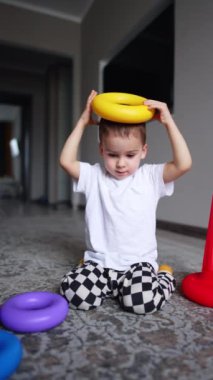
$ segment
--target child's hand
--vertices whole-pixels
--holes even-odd
[[[92,108],[91,104],[93,99],[97,94],[98,93],[94,90],[92,90],[87,100],[86,106],[85,109],[82,114],[80,118],[80,120],[85,124],[83,125],[93,124],[97,124],[97,122],[96,120],[92,118]]]
[[[154,118],[158,120],[163,124],[166,125],[170,123],[173,119],[172,120],[172,116],[168,108],[167,104],[159,101],[148,99],[143,103],[149,108],[147,109],[156,109],[157,111],[155,114]]]

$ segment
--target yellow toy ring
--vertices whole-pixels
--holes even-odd
[[[154,115],[155,111],[153,110],[149,110],[147,106],[143,104],[146,98],[140,96],[127,93],[109,92],[107,93],[103,93],[95,96],[92,102],[92,108],[95,113],[105,119],[116,122],[123,123],[139,123],[146,122],[152,119]]]

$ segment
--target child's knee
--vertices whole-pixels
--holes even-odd
[[[168,284],[163,286],[159,282],[157,276],[152,268],[149,264],[145,263],[141,263],[132,268],[124,280],[121,289],[119,298],[121,306],[126,311],[144,315],[147,314],[151,314],[162,308],[169,296],[167,292],[171,294],[171,288],[168,289]],[[162,279],[160,279],[165,281],[165,273]]]
[[[103,290],[105,285],[101,280],[104,279],[101,272],[101,268],[99,269],[96,265],[88,264],[89,265],[84,264],[82,267],[78,267],[64,276],[61,282],[60,288],[60,292],[66,299],[70,304],[71,308],[85,310],[89,310],[101,305],[103,296],[104,296]]]
[[[125,311],[133,313],[142,315],[151,314],[158,310],[158,306],[156,307],[154,294],[150,294],[148,299],[146,300],[144,299],[142,291],[141,294],[137,294],[137,297],[134,297],[134,295],[131,295],[127,297],[126,296],[122,297],[122,300],[120,297],[120,303],[122,307]]]
[[[70,281],[65,278],[67,277],[65,277],[61,284],[60,288],[60,292],[66,299],[69,303],[71,308],[75,309],[84,310],[86,311],[94,308],[101,305],[102,301],[101,297],[94,294],[84,286],[83,285],[77,286],[76,287],[75,281]]]
[[[142,291],[135,296],[134,294],[131,294],[127,297],[122,297],[121,304],[124,310],[134,313],[144,315],[148,314],[152,314],[157,311],[161,310],[165,304],[169,299],[171,296],[172,292],[168,290],[168,288],[163,289],[160,284],[154,289],[149,291]]]

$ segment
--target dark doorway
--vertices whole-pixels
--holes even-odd
[[[173,93],[174,71],[174,5],[172,4],[164,11],[145,29],[116,56],[106,67],[104,71],[104,92],[113,91],[134,93],[142,96],[166,102],[171,109],[173,106]]]
[[[2,107],[2,114],[0,114],[0,120],[3,121],[4,113],[4,106],[20,107],[21,119],[21,131],[18,143],[20,150],[20,169],[21,173],[20,180],[22,198],[26,200],[33,200],[45,202],[57,203],[70,198],[70,181],[64,179],[65,174],[60,169],[58,163],[58,157],[62,142],[70,129],[72,111],[71,102],[71,97],[72,59],[69,57],[56,55],[48,52],[22,48],[10,45],[5,45],[0,43],[0,104]],[[2,182],[5,182],[5,175],[0,175],[0,191],[3,187]],[[4,165],[9,164],[9,159],[4,154]],[[49,196],[49,189],[54,189],[54,198]],[[49,76],[49,72],[54,72],[55,76],[50,81]],[[54,93],[54,97],[49,95]]]
[[[0,92],[0,104],[3,105],[17,106],[20,107],[21,113],[21,126],[20,137],[18,143],[20,150],[20,183],[15,185],[18,185],[19,190],[19,194],[23,199],[27,199],[29,192],[30,171],[29,142],[30,134],[31,118],[31,114],[32,100],[30,94],[29,96],[21,94],[15,94]],[[9,177],[13,180],[14,176],[12,166],[12,157],[10,149],[10,140],[14,137],[13,130],[13,124],[6,122],[0,122],[0,133],[2,138],[1,143],[1,147],[0,152],[2,160],[1,160],[1,168],[0,177]]]
[[[8,122],[0,122],[0,177],[7,176],[13,177],[12,168],[12,158],[10,152],[10,142],[12,138],[12,124]]]

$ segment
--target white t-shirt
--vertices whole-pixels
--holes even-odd
[[[156,225],[156,210],[159,199],[164,196],[169,196],[173,193],[174,187],[174,183],[165,184],[163,180],[163,172],[164,164],[156,165],[143,164],[133,175],[127,177],[122,180],[117,180],[108,174],[104,168],[99,164],[91,165],[87,163],[80,163],[80,176],[78,181],[74,181],[74,191],[84,193],[86,198],[86,208],[85,212],[86,230],[85,232],[87,249],[84,256],[84,260],[91,260],[99,264],[105,268],[109,268],[121,271],[128,269],[131,265],[140,262],[148,262],[158,271],[157,256]]]

